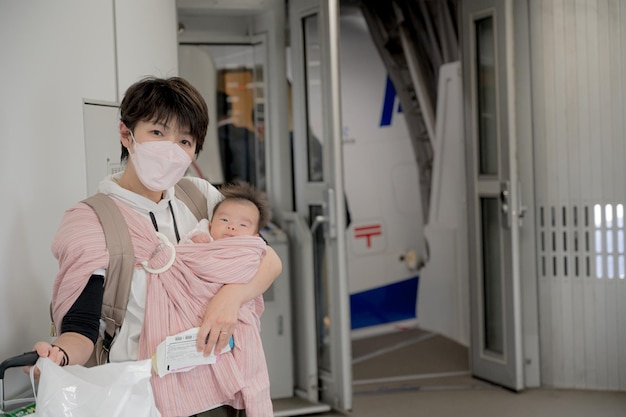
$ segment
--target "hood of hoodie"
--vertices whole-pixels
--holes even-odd
[[[99,184],[98,191],[102,193],[110,196],[126,204],[138,212],[147,215],[149,212],[158,213],[169,210],[168,203],[174,195],[175,191],[173,187],[165,191],[162,200],[156,203],[145,197],[119,186],[118,182],[123,172],[121,172],[105,177]]]

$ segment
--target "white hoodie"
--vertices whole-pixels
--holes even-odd
[[[164,192],[164,197],[160,202],[156,203],[144,197],[119,186],[117,182],[122,173],[118,173],[107,177],[99,183],[99,192],[106,194],[125,204],[144,217],[151,223],[150,212],[154,215],[159,232],[168,237],[172,243],[177,244],[173,218],[169,206],[170,200],[175,218],[176,225],[181,239],[192,231],[199,222],[183,201],[175,197],[174,187]],[[144,268],[135,269],[125,318],[123,324],[111,348],[109,358],[110,362],[119,362],[138,359],[138,344],[144,317],[146,294],[146,276]],[[189,177],[202,193],[206,196],[209,216],[211,216],[214,206],[223,199],[222,194],[212,185],[208,181],[195,177]],[[105,271],[96,271],[94,274],[105,275]],[[105,329],[101,321],[101,332]]]

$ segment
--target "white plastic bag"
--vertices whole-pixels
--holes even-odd
[[[41,372],[36,398],[36,417],[162,417],[156,407],[150,382],[151,370],[151,360],[107,364],[88,368],[76,365],[61,367],[46,358],[39,358],[37,365]]]

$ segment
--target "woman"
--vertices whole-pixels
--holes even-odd
[[[187,206],[174,195],[174,186],[183,176],[193,159],[201,151],[208,125],[207,105],[198,91],[185,80],[177,77],[162,79],[150,77],[136,83],[127,90],[120,107],[120,135],[122,147],[122,159],[127,161],[124,171],[106,178],[100,184],[99,191],[112,197],[126,217],[135,250],[136,264],[140,264],[153,251],[158,251],[161,246],[153,246],[156,231],[175,244],[197,225],[197,220]],[[37,342],[35,349],[41,357],[47,357],[59,365],[85,364],[91,355],[101,327],[102,286],[108,263],[108,255],[101,229],[91,209],[80,203],[66,212],[52,246],[53,253],[59,261],[59,272],[54,283],[52,305],[54,321],[61,334],[53,343]],[[198,347],[205,355],[222,350],[236,331],[240,308],[261,295],[281,272],[282,267],[279,257],[268,246],[256,273],[247,283],[223,285],[207,304],[199,328]],[[134,273],[124,322],[110,349],[109,361],[123,361],[144,359],[153,353],[145,343],[144,325],[147,320],[157,321],[153,313],[146,315],[147,293],[159,283],[146,269],[137,267]],[[237,415],[242,399],[217,395],[186,399],[190,404],[172,406],[164,415],[179,415],[176,410],[196,410],[211,415]],[[218,190],[208,182],[192,177],[193,182],[206,197],[209,214],[222,197]],[[160,317],[164,322],[170,317]]]

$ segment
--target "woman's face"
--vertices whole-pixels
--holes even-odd
[[[155,141],[170,141],[177,144],[193,159],[196,147],[196,140],[190,135],[188,131],[181,131],[178,126],[175,120],[172,120],[170,125],[154,122],[144,122],[142,121],[137,123],[133,132],[134,137],[137,143],[141,143]],[[128,146],[133,146],[130,142]]]

